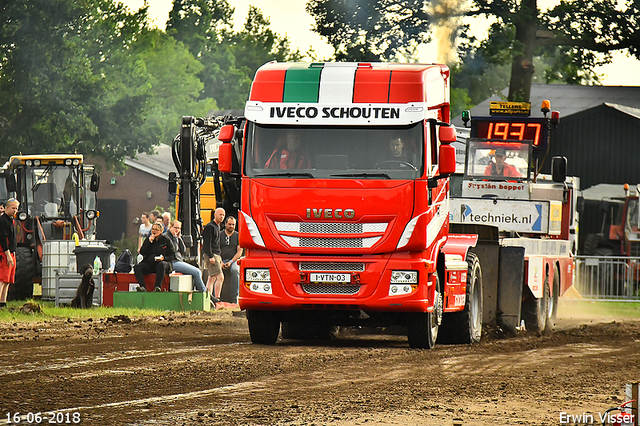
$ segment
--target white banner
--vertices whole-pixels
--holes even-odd
[[[547,234],[549,230],[549,202],[537,201],[483,199],[471,198],[450,198],[450,221],[457,223],[473,223],[498,226],[500,231],[514,231],[524,233],[536,233]]]

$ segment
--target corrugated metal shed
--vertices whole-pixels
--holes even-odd
[[[640,144],[640,87],[620,86],[585,86],[553,84],[551,85],[532,85],[531,92],[532,116],[538,117],[543,116],[538,107],[544,99],[551,101],[551,109],[560,111],[560,123],[557,129],[551,132],[550,152],[542,170],[546,173],[550,172],[551,156],[560,155],[568,158],[568,174],[580,177],[582,189],[601,183],[620,184],[628,183],[634,185],[640,182],[640,173],[638,148]],[[485,100],[471,110],[471,116],[484,116],[488,115],[490,101],[502,100],[497,96]],[[456,117],[453,121],[456,126],[462,126],[461,117]],[[509,89],[505,89],[502,94],[506,98]]]
[[[589,86],[554,84],[548,85],[531,85],[531,116],[543,116],[539,109],[542,101],[548,99],[551,103],[551,109],[559,111],[562,117],[566,117],[581,111],[606,103],[610,103],[633,108],[640,108],[640,87],[622,86]],[[471,116],[489,116],[489,102],[505,100],[508,94],[508,88],[502,92],[503,98],[496,96],[490,97],[471,109]],[[452,122],[457,126],[462,126],[461,117],[455,117]]]
[[[549,158],[555,155],[562,155],[568,158],[568,174],[581,177],[581,187],[586,188],[600,183],[619,184],[628,183],[633,186],[640,181],[640,151],[640,109],[632,108],[609,103],[602,104],[562,118],[557,129],[552,132]],[[548,171],[548,166],[542,169]]]

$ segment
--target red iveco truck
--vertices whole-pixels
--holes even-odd
[[[473,251],[478,235],[449,233],[449,175],[455,171],[455,130],[449,123],[449,69],[443,65],[372,63],[268,63],[257,70],[245,111],[246,122],[242,129],[229,124],[220,130],[219,169],[242,177],[239,219],[240,244],[246,251],[241,263],[240,307],[246,310],[251,339],[254,343],[275,344],[282,324],[283,338],[299,338],[327,336],[332,327],[348,325],[405,326],[411,348],[433,348],[437,337],[454,342],[477,342],[481,337],[483,323],[496,322],[497,287],[484,290],[480,263]]]

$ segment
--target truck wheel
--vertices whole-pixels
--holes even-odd
[[[585,238],[584,247],[584,255],[594,255],[596,250],[600,244],[601,240],[601,238],[596,234],[590,234]]]
[[[280,322],[277,313],[272,311],[252,310],[247,310],[246,314],[249,328],[250,336],[252,343],[270,345],[272,345],[276,343],[280,329]]]
[[[8,301],[17,300],[25,300],[33,297],[33,279],[36,268],[31,251],[28,247],[17,247],[16,252],[16,264],[15,281],[10,286],[7,298]]]
[[[432,349],[435,345],[438,334],[439,327],[442,321],[443,303],[440,291],[440,285],[439,280],[436,276],[436,290],[435,295],[434,308],[432,312],[416,313],[411,313],[407,314],[407,334],[410,348],[427,349]]]
[[[522,303],[522,317],[525,321],[526,329],[531,332],[540,333],[545,332],[548,315],[548,309],[550,309],[550,300],[552,304],[549,292],[549,277],[547,273],[544,283],[543,298],[536,298],[526,284],[525,287],[525,291],[526,295]]]
[[[555,326],[555,322],[557,314],[559,293],[560,291],[560,272],[557,264],[554,268],[553,291],[553,295],[549,297],[548,312],[546,323],[545,332],[552,332]]]
[[[465,307],[463,311],[444,314],[442,327],[440,331],[438,342],[446,343],[465,344],[479,343],[482,335],[483,313],[483,294],[482,290],[483,284],[481,267],[477,256],[473,253],[469,252],[466,259],[468,266],[465,301]]]

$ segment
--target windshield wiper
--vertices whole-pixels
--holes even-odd
[[[332,177],[352,177],[356,178],[358,177],[369,178],[378,178],[391,179],[389,175],[385,173],[349,173],[345,174],[333,174],[329,176]]]
[[[310,173],[297,173],[286,172],[282,173],[267,173],[257,174],[254,176],[259,177],[296,177],[313,178],[314,176]]]

